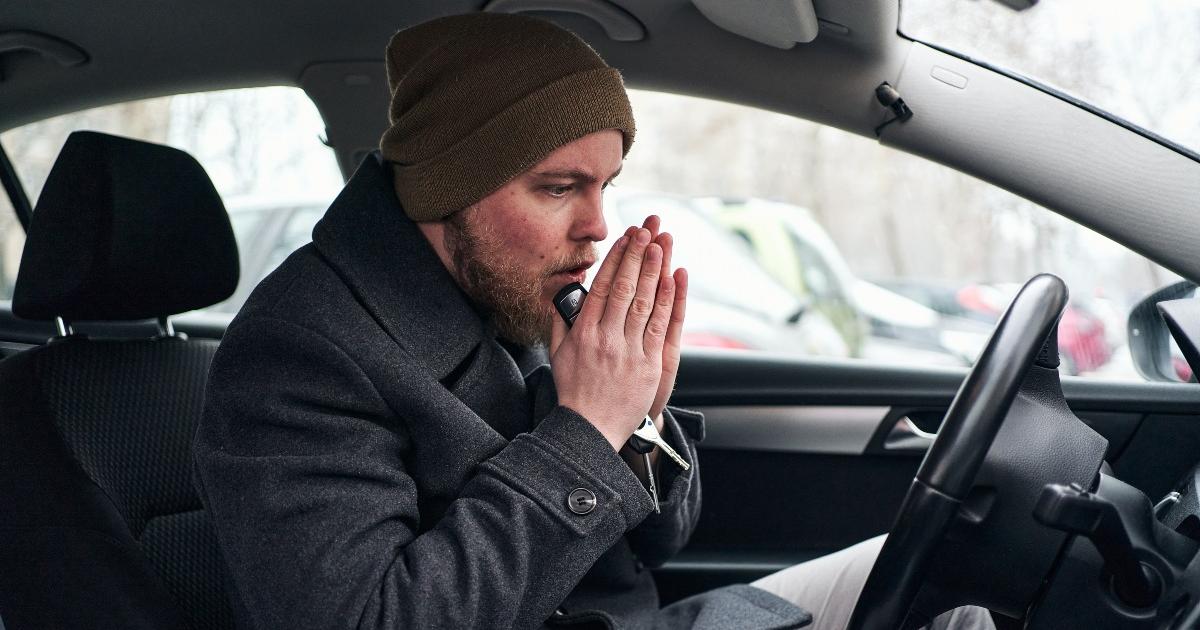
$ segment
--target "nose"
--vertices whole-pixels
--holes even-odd
[[[594,186],[587,194],[580,197],[579,202],[575,210],[575,219],[572,225],[570,237],[573,240],[584,240],[592,242],[601,242],[607,237],[607,227],[604,217],[602,190],[600,186]]]

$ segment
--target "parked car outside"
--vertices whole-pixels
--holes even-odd
[[[710,198],[700,200],[701,206],[711,213],[716,222],[747,243],[762,267],[780,283],[830,320],[845,340],[852,356],[862,357],[867,329],[867,323],[853,297],[853,284],[856,280],[840,256],[834,243],[805,209],[756,199]]]
[[[747,243],[764,269],[794,293],[824,312],[848,340],[854,356],[890,362],[914,362],[936,365],[970,365],[986,340],[991,328],[946,320],[928,306],[861,279],[853,273],[835,243],[809,210],[795,205],[761,199],[709,198],[703,200],[703,207],[722,225]]]
[[[605,202],[610,229],[608,239],[599,246],[605,252],[621,232],[613,227],[639,223],[649,214],[661,216],[663,229],[672,233],[677,240],[672,264],[688,268],[690,281],[688,311],[684,332],[685,345],[767,350],[789,355],[836,357],[850,357],[853,340],[838,328],[831,317],[806,296],[797,296],[768,273],[745,244],[708,218],[696,202],[686,197],[660,192],[640,191],[616,187],[606,193]]]
[[[1015,284],[972,284],[961,286],[942,282],[907,279],[880,281],[883,286],[926,305],[948,318],[978,322],[988,329],[996,322],[1020,287]],[[1058,341],[1063,371],[1073,376],[1097,370],[1104,366],[1114,354],[1103,319],[1091,311],[1084,301],[1072,299],[1058,324]]]

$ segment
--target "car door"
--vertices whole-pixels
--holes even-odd
[[[665,602],[723,584],[751,581],[769,573],[887,532],[929,442],[922,434],[935,432],[967,369],[902,367],[712,351],[686,354],[673,402],[706,412],[707,436],[699,452],[704,501],[700,523],[688,547],[656,573]],[[1062,386],[1073,412],[1110,442],[1106,457],[1116,475],[1158,500],[1196,463],[1200,447],[1200,386],[1185,384],[1118,382],[1066,377]]]

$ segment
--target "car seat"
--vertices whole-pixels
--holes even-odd
[[[233,628],[223,586],[223,565],[213,530],[192,483],[190,445],[201,414],[208,367],[218,342],[188,338],[174,332],[167,316],[211,305],[233,294],[239,275],[237,249],[225,208],[203,168],[188,154],[172,148],[91,132],[74,132],[68,139],[49,176],[32,217],[13,299],[13,312],[20,318],[56,321],[58,336],[0,362],[0,618],[8,628]],[[70,322],[146,320],[148,334],[139,338],[106,338],[75,333]]]

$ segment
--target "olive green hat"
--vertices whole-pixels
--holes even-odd
[[[559,147],[588,134],[609,128],[623,132],[623,152],[628,153],[636,127],[620,73],[606,64],[581,38],[545,20],[508,14],[475,13],[435,19],[398,32],[392,38],[386,51],[391,102],[389,111],[390,127],[380,139],[382,157],[393,164],[395,190],[406,213],[416,221],[438,220],[479,201]]]

